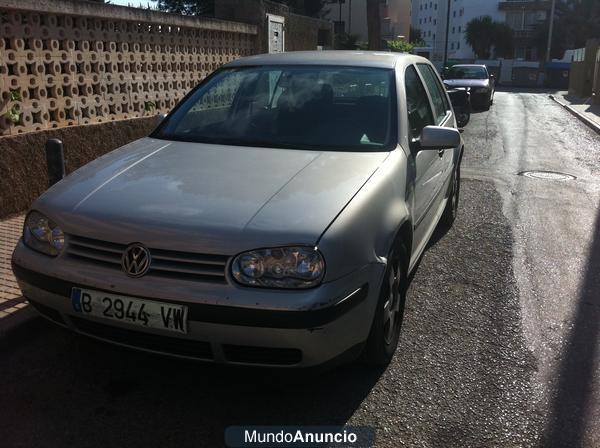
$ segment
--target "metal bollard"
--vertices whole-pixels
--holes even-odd
[[[65,164],[64,159],[63,142],[59,139],[53,138],[46,141],[45,147],[47,166],[49,183],[49,187],[53,185],[65,177]]]

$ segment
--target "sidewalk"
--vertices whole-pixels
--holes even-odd
[[[567,91],[561,91],[555,93],[554,97],[557,101],[585,119],[589,120],[595,127],[597,132],[600,132],[600,104],[592,104],[592,98],[581,98],[569,95]]]
[[[31,312],[26,302],[26,299],[22,296],[16,281],[12,273],[11,264],[11,258],[12,252],[22,232],[22,228],[24,216],[20,215],[9,219],[0,220],[0,333],[7,331],[9,327],[26,318]]]

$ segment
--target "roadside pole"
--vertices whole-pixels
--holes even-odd
[[[550,62],[551,60],[551,45],[553,29],[553,22],[555,10],[555,4],[556,0],[552,0],[551,9],[549,20],[549,27],[547,43],[546,56],[546,60],[545,58],[546,63]]]

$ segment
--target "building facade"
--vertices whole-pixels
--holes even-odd
[[[467,23],[474,18],[488,15],[497,21],[504,21],[505,15],[498,7],[498,0],[412,0],[412,27],[420,30],[426,46],[418,51],[422,54],[428,53],[431,60],[439,67],[443,62],[446,39],[446,25],[448,21],[448,33],[447,56],[448,60],[467,60],[475,57],[471,48],[467,43],[465,36]],[[448,15],[448,5],[450,10]]]
[[[499,3],[498,7],[500,11],[504,13],[506,23],[513,29],[515,45],[515,59],[532,60],[539,60],[544,58],[544,55],[539,55],[536,47],[535,38],[536,34],[535,29],[536,26],[547,21],[549,17],[551,6],[551,1],[533,0],[507,0]]]
[[[345,33],[357,36],[359,42],[368,42],[367,9],[367,0],[330,0],[326,6],[326,10],[325,18],[334,22],[336,33]],[[411,15],[410,10],[411,4],[411,0],[381,0],[380,5],[380,13],[381,33],[382,39],[387,41],[402,38],[408,40],[411,23]]]

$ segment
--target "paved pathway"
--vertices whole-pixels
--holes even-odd
[[[20,215],[4,220],[0,220],[0,319],[3,319],[27,306],[26,301],[22,296],[21,292],[13,275],[10,263],[12,252],[21,234],[22,230],[24,216]]]
[[[557,96],[560,101],[570,107],[577,112],[593,122],[600,128],[600,104],[592,104],[592,98],[579,98],[569,94],[565,91],[561,92],[558,92]]]

